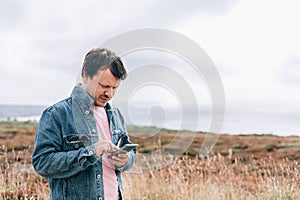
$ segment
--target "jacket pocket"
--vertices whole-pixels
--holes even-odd
[[[91,145],[91,141],[90,136],[83,134],[72,134],[64,136],[65,150],[75,150],[81,148],[83,148],[87,146]]]

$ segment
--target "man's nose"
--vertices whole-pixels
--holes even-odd
[[[112,97],[113,95],[113,89],[112,88],[108,88],[106,89],[104,94],[109,97]]]

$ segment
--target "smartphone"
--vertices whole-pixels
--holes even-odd
[[[121,147],[121,148],[116,151],[111,153],[111,154],[108,155],[108,158],[111,158],[113,156],[117,156],[118,154],[131,151],[131,150],[136,148],[138,145],[139,144],[125,144],[125,145]]]

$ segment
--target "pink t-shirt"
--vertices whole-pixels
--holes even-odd
[[[103,180],[104,186],[104,191],[105,199],[112,200],[114,200],[119,199],[118,184],[117,176],[116,176],[114,167],[109,163],[107,159],[107,155],[104,154],[102,157]],[[99,140],[103,139],[112,141],[111,136],[109,128],[109,125],[106,113],[104,107],[92,106],[92,108],[94,112],[94,116],[96,120],[97,130],[98,130]]]

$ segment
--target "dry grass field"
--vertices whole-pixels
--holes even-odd
[[[124,190],[126,199],[229,199],[300,199],[300,166],[299,162],[300,146],[300,137],[283,137],[268,135],[236,135],[221,135],[210,156],[198,158],[197,153],[205,136],[203,133],[197,133],[192,144],[182,156],[176,157],[161,169],[145,171],[141,174],[134,171],[123,173]],[[31,156],[36,125],[36,122],[0,122],[0,199],[48,199],[49,190],[46,179],[38,175],[31,166]],[[164,130],[150,138],[136,137],[141,130],[136,128],[128,128],[133,142],[139,143],[139,156],[157,149],[161,145],[168,143],[176,134],[172,131]],[[142,163],[137,159],[137,166]],[[145,158],[144,162],[151,162]],[[160,162],[158,158],[156,162]]]

